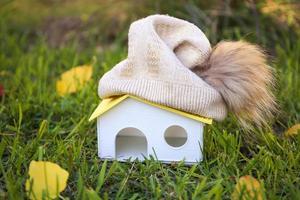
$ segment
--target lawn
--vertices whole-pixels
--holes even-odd
[[[12,1],[0,2],[0,84],[4,89],[4,94],[0,96],[0,199],[26,199],[25,185],[30,162],[34,160],[55,162],[70,173],[66,188],[60,195],[60,199],[96,199],[95,193],[100,199],[229,199],[240,176],[250,175],[254,177],[263,185],[265,199],[300,199],[300,134],[288,138],[283,134],[288,128],[300,122],[300,56],[299,17],[297,12],[288,16],[283,15],[293,12],[289,7],[275,16],[263,10],[261,5],[254,6],[236,3],[232,7],[233,15],[216,15],[208,5],[203,11],[195,1],[168,1],[168,5],[159,1],[152,3],[144,0],[139,11],[134,12],[134,1],[130,1],[129,6],[121,6],[114,2],[98,4],[91,0],[86,5],[80,1],[75,1],[72,5],[65,0],[60,7],[59,1],[40,1],[28,0],[23,3]],[[153,158],[142,162],[125,163],[101,161],[97,156],[96,124],[87,120],[100,100],[97,94],[98,81],[103,74],[126,56],[127,52],[126,40],[129,21],[156,12],[167,13],[193,22],[204,30],[213,44],[222,39],[231,40],[242,39],[262,45],[270,56],[270,64],[276,72],[276,96],[280,110],[270,123],[270,127],[260,128],[245,132],[231,115],[223,123],[217,122],[205,127],[204,142],[204,159],[201,163],[187,167],[183,163],[163,164]],[[83,64],[93,65],[92,79],[80,90],[75,93],[61,96],[56,92],[56,82],[62,73],[72,68]],[[66,23],[60,25],[59,20]]]

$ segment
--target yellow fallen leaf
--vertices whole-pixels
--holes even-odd
[[[284,136],[288,137],[298,135],[296,134],[300,133],[300,124],[297,124],[293,126],[288,129],[284,134]]]
[[[81,66],[75,67],[63,73],[60,78],[61,79],[56,82],[56,89],[59,94],[59,95],[63,96],[63,95],[75,92],[82,88],[87,81],[91,79],[92,73],[92,66],[88,65],[85,65]]]
[[[300,3],[292,2],[284,2],[271,0],[267,0],[263,5],[261,8],[261,12],[264,14],[268,15],[280,22],[280,23],[285,24],[292,25],[298,28],[300,26],[299,19],[300,21],[300,16],[298,11],[300,7]]]
[[[253,199],[258,200],[262,200],[264,195],[262,186],[261,186],[260,182],[253,177],[249,175],[241,177],[240,178],[238,181],[232,194],[232,200],[238,200],[236,199],[243,200],[248,200]]]
[[[59,194],[61,192],[65,189],[69,173],[58,165],[54,163],[50,162],[38,161],[31,161],[29,168],[29,177],[26,182],[25,187],[27,192],[30,199],[34,199],[38,200],[43,199],[43,197],[47,199],[51,199],[56,198]]]

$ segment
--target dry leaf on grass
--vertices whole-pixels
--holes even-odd
[[[262,13],[263,13],[270,16],[275,19],[282,24],[286,24],[295,26],[297,29],[300,25],[300,14],[299,16],[300,3],[296,2],[283,2],[271,0],[267,0],[264,4],[261,9]]]
[[[69,174],[66,170],[62,169],[59,165],[51,162],[37,161],[31,161],[29,168],[29,179],[27,179],[25,187],[27,192],[30,199],[37,199],[35,200],[44,199],[52,199],[58,197],[59,193],[63,191],[66,187],[66,185]]]
[[[297,124],[293,126],[288,129],[284,134],[285,137],[289,137],[297,135],[299,132],[300,134],[300,124]]]
[[[79,90],[83,87],[85,83],[91,79],[92,73],[92,66],[88,65],[85,65],[81,66],[75,67],[67,71],[62,74],[60,80],[59,79],[56,83],[56,89],[58,93],[58,94],[62,96],[66,94],[73,93]]]
[[[259,181],[253,177],[249,175],[245,176],[242,176],[238,181],[232,194],[232,200],[249,200],[251,199],[262,200],[264,195],[262,186],[261,185]]]
[[[0,97],[3,96],[4,96],[4,88],[0,83]]]

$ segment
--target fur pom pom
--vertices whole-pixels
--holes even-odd
[[[274,78],[272,68],[266,64],[266,57],[263,51],[257,46],[243,41],[231,42],[225,41],[218,43],[212,51],[206,63],[202,66],[194,67],[194,72],[204,79],[209,84],[219,91],[227,105],[228,109],[237,117],[243,127],[247,128],[252,127],[249,125],[253,122],[257,125],[266,125],[268,119],[272,117],[273,113],[276,109],[276,105],[272,91]]]

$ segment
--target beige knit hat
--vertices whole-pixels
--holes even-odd
[[[221,74],[216,70],[216,66],[209,66],[212,62],[209,58],[214,57],[221,59],[217,55],[225,53],[220,47],[216,55],[214,55],[209,42],[207,38],[199,28],[192,24],[186,21],[165,15],[154,15],[139,20],[131,24],[128,36],[128,57],[114,67],[102,77],[99,83],[99,95],[102,99],[117,95],[130,94],[147,100],[156,103],[194,114],[219,120],[223,120],[226,116],[228,107],[232,111],[232,106],[228,105],[236,98],[243,100],[244,96],[240,97],[235,92],[235,87],[241,83],[241,88],[244,83],[238,82],[231,86],[227,80],[237,80],[236,73],[240,72],[241,66],[236,67],[240,70],[235,69],[234,63],[240,59],[231,54],[230,58],[226,60],[227,63],[222,62],[216,63],[217,67],[223,70]],[[238,105],[242,108],[237,113],[244,109],[243,105]],[[251,44],[246,43],[242,43],[247,47]],[[225,59],[227,55],[225,50],[226,55],[222,55]],[[229,59],[236,58],[233,62]],[[233,74],[228,76],[228,71]],[[211,69],[214,73],[209,73]],[[244,88],[246,93],[248,88]],[[262,54],[258,49],[255,50]]]

